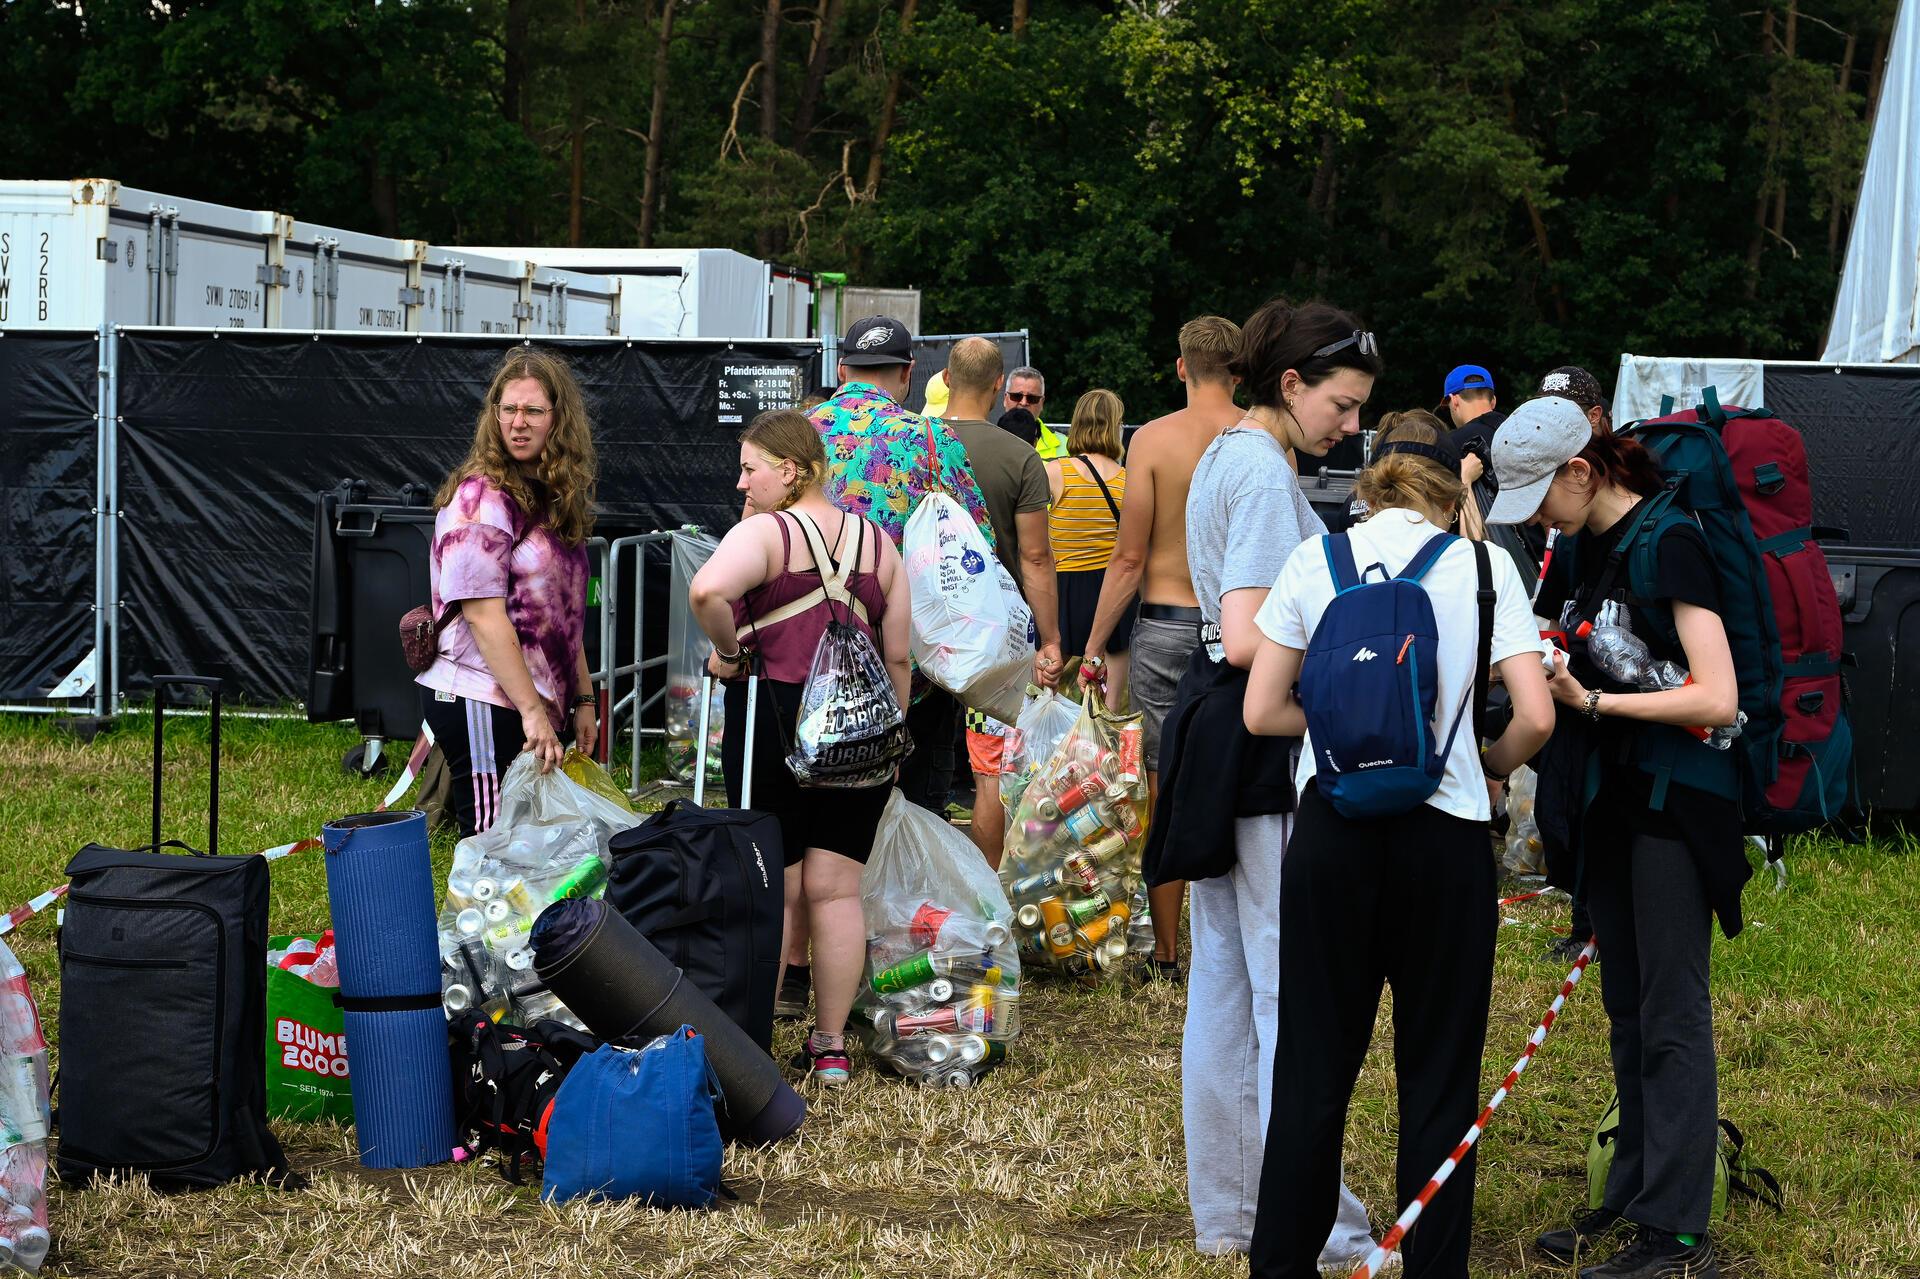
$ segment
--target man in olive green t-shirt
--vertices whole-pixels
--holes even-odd
[[[950,398],[945,423],[962,445],[985,500],[998,555],[1033,613],[1038,637],[1034,681],[1049,688],[1057,683],[1061,666],[1056,576],[1047,523],[1050,494],[1045,466],[1031,445],[985,420],[1004,382],[999,347],[985,338],[966,338],[952,347],[946,372]],[[967,737],[969,759],[975,775],[976,791],[971,836],[991,865],[998,867],[1004,842],[1005,816],[998,791],[1005,727],[969,711]]]

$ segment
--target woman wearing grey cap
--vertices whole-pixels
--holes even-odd
[[[1541,760],[1543,826],[1554,804],[1574,846],[1604,964],[1601,974],[1619,1104],[1619,1135],[1601,1206],[1538,1238],[1539,1251],[1566,1265],[1613,1246],[1614,1256],[1581,1272],[1583,1279],[1708,1278],[1719,1275],[1708,1230],[1719,1135],[1709,970],[1713,917],[1729,938],[1740,930],[1739,889],[1751,872],[1744,855],[1735,753],[1714,747],[1711,728],[1736,722],[1739,688],[1720,611],[1719,587],[1706,537],[1684,510],[1657,499],[1665,484],[1651,454],[1638,442],[1597,427],[1571,399],[1547,396],[1522,405],[1496,434],[1490,455],[1501,486],[1489,523],[1538,522],[1562,534],[1561,549],[1536,607],[1545,617],[1559,614],[1574,653],[1559,655],[1550,684],[1562,722]],[[1583,777],[1597,770],[1598,788],[1562,786],[1551,800],[1547,777]]]

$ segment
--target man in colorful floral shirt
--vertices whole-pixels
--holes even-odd
[[[828,464],[826,495],[839,508],[875,520],[899,545],[912,510],[927,493],[945,488],[971,514],[991,547],[995,541],[987,508],[962,445],[940,420],[908,412],[903,406],[911,385],[913,346],[909,329],[895,318],[879,316],[858,320],[849,328],[839,348],[839,391],[808,414],[823,438]],[[944,816],[956,763],[956,700],[942,689],[930,688],[913,703],[906,720],[916,746],[901,770],[900,787],[907,799]],[[925,683],[916,675],[916,690]]]

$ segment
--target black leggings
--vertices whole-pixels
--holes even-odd
[[[1411,1202],[1474,1121],[1490,994],[1497,921],[1494,866],[1484,825],[1423,805],[1410,814],[1365,822],[1343,818],[1310,782],[1302,794],[1293,833],[1283,858],[1280,900],[1280,988],[1272,1104],[1251,1253],[1251,1275],[1263,1279],[1318,1279],[1316,1260],[1335,1222],[1347,1108],[1372,1035],[1382,984],[1392,985],[1396,1085],[1401,1123],[1395,1172],[1399,1206]],[[1471,1152],[1424,1213],[1406,1248],[1406,1277],[1466,1274],[1475,1168]]]

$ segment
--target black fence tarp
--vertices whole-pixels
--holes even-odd
[[[1764,371],[1765,406],[1801,432],[1808,452],[1817,524],[1847,529],[1852,543],[1871,546],[1920,546],[1920,422],[1920,367],[1893,365],[1883,367],[1811,367],[1768,364]]]
[[[92,332],[13,332],[0,337],[0,620],[0,700],[41,699],[82,659],[93,644],[97,413],[99,341]]]
[[[122,689],[137,691],[163,666],[221,676],[238,700],[272,705],[305,697],[315,497],[345,478],[364,481],[374,492],[396,493],[406,483],[435,487],[469,447],[481,398],[496,360],[521,339],[143,330],[122,333],[119,357]],[[739,393],[742,365],[799,361],[801,389],[814,377],[817,349],[809,343],[542,341],[567,355],[580,381],[594,425],[600,464],[599,499],[607,534],[696,523],[724,530],[738,515],[736,425],[720,423],[722,380]]]

